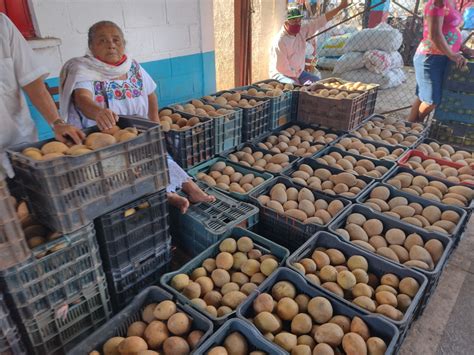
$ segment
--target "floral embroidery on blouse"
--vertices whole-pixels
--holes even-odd
[[[95,80],[93,84],[95,101],[99,103],[105,103],[104,93],[106,93],[108,101],[113,100],[122,100],[135,98],[143,95],[143,79],[137,62],[133,61],[127,76],[126,80],[104,82]]]

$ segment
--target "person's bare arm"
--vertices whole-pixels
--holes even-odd
[[[326,21],[329,21],[333,19],[341,10],[345,9],[348,5],[348,0],[341,0],[341,1],[340,5],[332,10],[329,11],[324,14],[326,18]]]
[[[148,95],[148,106],[149,104],[148,112],[148,116],[150,120],[158,123],[160,122],[158,108],[159,108],[158,103],[157,95],[154,92]]]
[[[53,129],[57,140],[64,142],[66,137],[70,137],[76,144],[80,144],[85,137],[83,132],[75,127],[64,123],[60,123],[61,121],[60,117],[54,102],[45,85],[42,77],[39,78],[24,86],[22,88],[28,96],[32,103],[38,110]]]
[[[428,27],[428,32],[429,38],[436,47],[437,48],[452,61],[455,62],[457,67],[463,67],[466,63],[466,59],[459,53],[454,53],[451,49],[446,40],[442,32],[444,17],[440,16],[427,16],[426,19]],[[436,7],[442,8],[444,5],[444,0],[435,0],[434,3]]]
[[[118,120],[118,115],[110,109],[103,108],[96,104],[93,99],[93,94],[89,90],[85,89],[75,89],[73,94],[74,96],[74,102],[77,108],[88,118],[97,122],[97,125],[100,130],[104,130],[112,128]]]

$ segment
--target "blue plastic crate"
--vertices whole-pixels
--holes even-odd
[[[179,269],[170,273],[163,275],[160,282],[163,288],[175,296],[180,303],[187,304],[206,315],[209,318],[217,325],[221,325],[228,319],[234,316],[235,311],[220,317],[214,317],[197,306],[193,303],[185,296],[170,286],[171,279],[176,275],[181,274],[191,274],[194,270],[202,265],[203,261],[209,258],[215,258],[220,251],[219,248],[220,241],[219,241],[208,248]],[[262,254],[272,254],[278,259],[280,267],[284,265],[286,259],[289,255],[289,251],[285,248],[248,230],[237,227],[232,229],[227,237],[228,238],[239,239],[240,237],[247,236],[254,242],[254,248],[262,251]]]
[[[251,149],[253,153],[254,152],[261,152],[265,155],[268,154],[272,155],[276,155],[277,153],[269,151],[269,150],[258,147],[253,144],[249,143],[244,143],[236,148],[234,151],[220,155],[228,161],[232,161],[231,162],[247,168],[249,166],[239,163],[241,162],[235,162],[231,160],[230,155],[242,150],[242,149],[247,148]],[[274,175],[279,175],[281,174],[285,171],[291,168],[292,164],[293,164],[301,158],[299,158],[293,155],[289,155],[289,165],[285,167],[278,173],[270,173]],[[264,170],[262,171],[269,172],[265,170]]]
[[[264,182],[269,181],[275,177],[271,174],[266,172],[262,172],[248,167],[244,167],[238,164],[229,161],[223,158],[218,157],[210,160],[188,171],[189,175],[196,179],[199,173],[208,173],[213,165],[218,162],[224,162],[228,166],[232,167],[235,171],[240,173],[245,176],[247,174],[254,174],[255,177],[260,177],[264,179]],[[205,183],[202,179],[201,182],[220,191],[221,192],[239,200],[244,201],[248,200],[248,195],[258,187],[257,186],[245,193],[234,192],[229,190],[225,190],[217,186],[211,186]]]
[[[321,288],[317,288],[312,285],[300,274],[287,268],[280,268],[259,286],[260,287],[253,293],[241,304],[237,310],[237,317],[250,324],[249,318],[253,317],[254,313],[253,308],[253,302],[258,295],[262,293],[270,292],[274,284],[280,281],[288,281],[295,286],[297,294],[305,294],[311,298],[316,297],[324,297],[331,303],[334,315],[343,315],[352,318],[356,316],[362,319],[367,325],[372,336],[377,336],[384,340],[387,346],[386,354],[395,354],[398,350],[396,346],[399,340],[399,331],[395,326],[381,317],[366,314],[339,299],[334,297],[331,293]],[[256,328],[252,323],[252,327]]]
[[[64,303],[80,294],[84,287],[95,284],[105,276],[103,270],[93,224],[89,224],[73,233],[64,236],[34,249],[35,258],[0,272],[0,283],[6,296],[16,310],[23,322],[37,318],[42,314],[61,307]]]
[[[276,355],[284,355],[288,353],[282,350],[282,349],[266,339],[252,326],[240,319],[231,319],[226,322],[199,347],[194,352],[194,354],[199,355],[207,354],[212,347],[219,346],[223,346],[226,337],[235,332],[239,333],[247,340],[249,353],[253,351],[262,351],[267,354]]]
[[[440,121],[448,121],[446,120],[461,122],[471,124],[473,120],[474,112],[474,92],[466,92],[452,91],[444,89],[442,93],[442,97],[441,104],[436,109],[434,115],[435,118]]]
[[[0,294],[0,354],[22,355],[26,355],[26,349],[21,341],[19,332],[16,325],[12,320],[7,305],[6,305],[2,294]]]
[[[68,352],[68,355],[82,355],[91,353],[93,350],[102,351],[103,344],[109,339],[118,336],[126,337],[128,326],[135,322],[141,320],[141,312],[146,306],[152,303],[158,303],[165,300],[172,300],[172,295],[160,288],[152,285],[144,290],[138,295],[121,311],[117,314],[104,325]],[[201,330],[204,334],[197,346],[198,347],[210,337],[213,332],[213,326],[212,322],[188,306],[177,304],[177,310],[186,313],[192,321],[192,330]]]
[[[373,185],[361,195],[357,200],[358,203],[363,204],[370,198],[370,194],[374,188],[379,186],[383,186],[389,189],[390,195],[387,201],[392,198],[401,196],[407,199],[408,203],[414,202],[420,204],[424,208],[433,205],[439,208],[443,212],[449,210],[454,211],[459,214],[460,218],[457,224],[455,229],[451,235],[438,232],[434,230],[432,233],[443,236],[447,236],[451,237],[455,241],[459,239],[461,231],[463,227],[466,222],[467,215],[466,211],[458,207],[448,205],[434,201],[428,200],[415,195],[397,189],[390,185],[383,183],[378,183]],[[386,217],[397,220],[399,220],[389,215]],[[373,210],[370,206],[364,206],[366,207]],[[415,228],[424,229],[420,227],[414,226]]]
[[[408,277],[412,277],[419,283],[420,287],[417,293],[400,321],[394,320],[381,314],[376,313],[372,313],[360,307],[349,300],[343,299],[346,303],[356,308],[363,313],[379,316],[396,325],[399,329],[401,334],[400,341],[402,341],[417,313],[419,307],[423,299],[428,282],[427,278],[422,274],[414,270],[387,262],[378,256],[354,246],[349,243],[342,241],[334,234],[326,232],[318,232],[287,259],[286,266],[298,272],[293,264],[304,258],[311,258],[313,251],[317,248],[336,249],[343,253],[347,260],[354,255],[359,255],[364,257],[368,263],[368,273],[375,274],[379,279],[385,274],[393,274],[401,278]],[[321,287],[313,283],[308,279],[306,280],[317,287]],[[334,297],[340,298],[335,293]]]
[[[331,146],[325,149],[320,151],[311,157],[314,159],[320,158],[333,152],[338,153],[344,158],[346,156],[350,156],[354,157],[358,161],[363,159],[371,161],[375,166],[384,166],[387,170],[381,177],[377,178],[368,176],[376,181],[380,181],[391,174],[391,171],[396,168],[395,162],[384,160],[380,160],[367,157],[355,154],[350,153],[335,147]],[[360,175],[355,175],[358,176]]]
[[[100,250],[104,266],[105,271],[120,270],[124,270],[128,267],[132,267],[133,263],[153,255],[160,255],[161,251],[170,241],[168,218],[168,206],[166,189],[162,189],[157,193],[141,198],[119,208],[98,218],[94,221]],[[132,209],[136,211],[132,214],[125,217],[125,213]]]
[[[329,229],[330,231],[339,236],[339,234],[336,230],[345,226],[345,223],[348,216],[353,213],[359,213],[363,215],[368,219],[372,218],[377,219],[383,223],[384,227],[382,235],[384,235],[386,230],[392,228],[398,228],[405,232],[406,234],[417,233],[425,242],[431,239],[435,239],[439,241],[443,244],[444,250],[443,254],[435,266],[433,270],[424,270],[420,268],[414,267],[415,270],[423,274],[428,278],[429,282],[426,289],[426,295],[425,299],[434,291],[441,275],[442,271],[446,264],[449,255],[453,246],[453,241],[448,237],[425,231],[415,227],[415,226],[394,219],[372,210],[362,205],[353,205],[345,210],[335,221],[330,224]],[[379,255],[379,257],[387,261],[396,265],[402,265],[397,262]],[[353,245],[362,250],[366,250],[359,246],[354,244]],[[423,304],[426,302],[423,299]]]
[[[344,172],[343,170],[319,163],[312,158],[304,158],[300,160],[291,167],[291,169],[287,170],[283,175],[291,179],[291,175],[296,171],[298,171],[299,166],[303,164],[308,165],[315,170],[321,168],[329,170],[332,174],[336,175]],[[363,192],[370,188],[370,187],[374,182],[373,178],[366,176],[360,175],[356,178],[363,181],[367,184],[357,195],[353,196],[344,196],[341,194],[338,195],[346,199],[351,201],[355,201]],[[294,183],[299,184],[298,181]]]
[[[260,208],[260,221],[258,227],[259,233],[271,240],[283,246],[287,247],[290,251],[294,251],[302,245],[311,236],[318,231],[327,229],[329,223],[324,225],[312,224],[306,224],[294,218],[278,213],[274,210],[262,205],[258,200],[259,196],[267,194],[273,186],[279,183],[283,184],[288,188],[293,187],[300,191],[303,187],[294,183],[286,177],[278,177],[258,187],[250,196],[250,201]],[[313,193],[315,199],[323,199],[329,203],[334,200],[340,200],[345,207],[335,215],[332,220],[342,213],[345,208],[351,204],[349,200],[338,197],[334,197],[312,189],[308,189]]]
[[[161,252],[157,255],[152,255],[147,257],[132,264],[124,270],[117,270],[106,273],[112,304],[115,312],[119,311],[127,305],[136,295],[149,286],[154,285],[158,285],[162,275],[169,271],[172,258],[172,252],[171,243],[169,242],[161,247]]]
[[[239,226],[245,228],[251,229],[259,221],[258,208],[250,204],[236,200],[208,187],[202,188],[206,193],[214,195],[217,201],[211,202],[201,202],[190,206],[186,214],[182,214],[177,208],[170,207],[170,218],[171,234],[176,240],[177,244],[191,256],[197,255],[219,240],[229,235],[233,227]]]
[[[401,173],[408,173],[415,177],[420,175],[426,177],[428,181],[437,181],[441,182],[449,188],[453,186],[459,186],[460,185],[432,176],[416,172],[413,170],[403,166],[399,166],[393,170],[389,176],[385,177],[382,182],[389,185],[389,180],[392,179]],[[467,206],[463,207],[466,211],[471,211],[474,207],[474,199],[470,200]],[[462,185],[470,188],[474,190],[474,187],[467,185]],[[434,201],[430,200],[426,199],[428,201]],[[413,196],[418,196],[417,194]]]
[[[454,62],[449,61],[446,70],[444,79],[443,86],[444,90],[459,91],[474,93],[474,61],[468,61],[467,66],[467,70],[459,69],[456,66]]]

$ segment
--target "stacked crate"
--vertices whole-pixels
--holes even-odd
[[[143,289],[151,285],[157,284],[162,273],[166,272],[171,258],[171,241],[169,231],[167,198],[166,189],[164,188],[158,192],[144,197],[129,203],[109,213],[103,215],[95,220],[97,235],[103,262],[106,273],[114,310],[118,311],[130,302],[133,297]]]
[[[443,85],[442,101],[434,114],[435,119],[431,126],[430,137],[440,141],[470,148],[474,147],[474,125],[471,120],[474,114],[474,62],[471,61],[462,69],[457,68],[453,62],[449,63],[447,68]]]
[[[37,245],[28,239],[33,255],[24,261],[0,269],[0,282],[13,317],[17,321],[29,354],[66,354],[76,344],[106,322],[113,315],[106,278],[114,265],[123,268],[127,259],[133,259],[135,267],[144,259],[128,257],[119,247],[129,248],[128,229],[122,229],[122,234],[117,233],[116,215],[112,211],[142,196],[161,191],[168,185],[168,176],[164,139],[160,126],[148,120],[121,116],[117,124],[122,129],[133,126],[139,133],[135,138],[104,147],[79,156],[64,156],[48,160],[34,160],[22,153],[26,147],[41,148],[47,141],[10,147],[8,151],[15,174],[15,182],[19,187],[31,213],[25,221],[23,227],[27,227],[31,220],[39,221],[48,232],[44,237],[42,244]],[[94,221],[98,217],[102,218],[99,230],[98,243]],[[167,213],[161,206],[159,219],[166,221]],[[96,132],[97,126],[85,130],[86,135]],[[159,203],[162,207],[165,193],[161,192]],[[110,243],[104,250],[103,235]],[[151,196],[145,203],[153,205]],[[30,239],[35,234],[25,233]]]

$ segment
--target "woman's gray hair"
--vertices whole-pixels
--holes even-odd
[[[109,26],[114,27],[120,34],[125,45],[125,40],[124,35],[122,30],[118,25],[111,21],[109,21],[103,20],[105,21],[100,21],[94,24],[89,28],[88,33],[88,46],[90,47],[98,29],[102,27]]]

